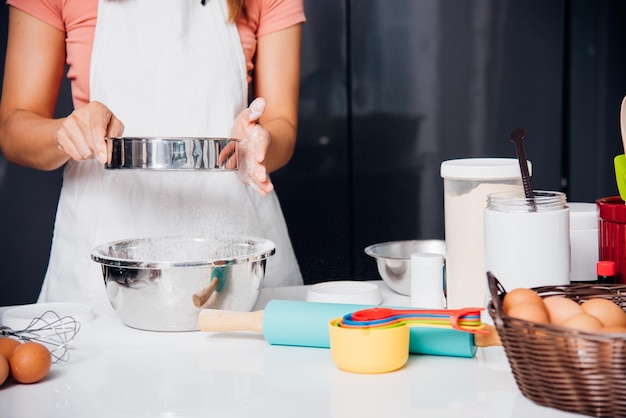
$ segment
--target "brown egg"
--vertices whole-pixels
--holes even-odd
[[[543,305],[539,305],[531,302],[532,303],[521,303],[513,305],[509,308],[507,315],[510,317],[521,319],[532,322],[539,323],[549,323],[549,319],[548,314]]]
[[[525,288],[516,288],[511,291],[506,293],[503,299],[503,309],[505,314],[508,314],[510,308],[515,305],[527,303],[543,306],[543,300],[534,290]]]
[[[8,362],[4,356],[0,355],[0,386],[5,382],[8,377],[10,368]]]
[[[14,379],[21,383],[34,383],[39,381],[47,375],[51,367],[52,361],[50,351],[43,345],[36,342],[27,342],[20,345],[14,349],[9,359],[9,363],[12,375]]]
[[[599,331],[603,333],[613,333],[626,334],[626,327],[614,326],[608,326],[600,329]]]
[[[4,359],[9,359],[11,354],[15,347],[16,347],[22,343],[18,340],[10,337],[3,337],[1,338],[0,339],[0,355],[4,356],[6,358]]]
[[[552,296],[543,299],[544,304],[548,313],[550,323],[556,325],[562,325],[566,320],[575,315],[584,312],[581,306],[576,302],[565,297],[556,296]]]
[[[599,319],[594,316],[584,312],[575,315],[567,319],[561,326],[572,328],[583,331],[598,331],[603,327],[602,323]]]
[[[581,304],[582,309],[587,313],[597,317],[602,322],[603,326],[626,326],[626,312],[618,305],[612,301],[601,298],[592,298]]]

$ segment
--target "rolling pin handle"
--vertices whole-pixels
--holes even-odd
[[[496,329],[493,325],[487,324],[483,324],[484,326],[483,330],[489,333],[474,334],[474,342],[477,347],[482,347],[501,346],[502,344]]]
[[[215,309],[201,309],[198,315],[198,326],[201,331],[251,331],[263,334],[263,321],[264,311],[262,310],[251,312],[230,311]]]

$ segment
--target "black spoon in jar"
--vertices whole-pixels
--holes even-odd
[[[515,144],[517,156],[520,167],[522,180],[525,196],[529,201],[530,208],[534,213],[537,209],[531,184],[530,177],[525,149],[523,141],[524,141],[526,134],[525,128],[515,128],[510,134],[509,139]]]

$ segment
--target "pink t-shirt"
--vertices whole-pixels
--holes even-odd
[[[89,74],[91,51],[94,38],[98,0],[7,0],[7,4],[18,8],[66,33],[66,40],[67,62],[69,69],[67,76],[71,80],[74,105],[77,108],[89,103]],[[241,16],[236,21],[245,56],[248,75],[253,68],[253,59],[256,49],[257,38],[305,21],[303,5],[303,0],[246,0],[248,20]]]

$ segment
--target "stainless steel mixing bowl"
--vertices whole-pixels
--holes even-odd
[[[105,164],[105,169],[126,169],[169,170],[194,170],[227,171],[238,169],[237,150],[238,140],[226,138],[198,138],[132,137],[112,137],[106,139],[111,148],[111,159]]]
[[[268,240],[251,237],[224,237],[210,238],[162,237],[116,241],[93,248],[91,258],[101,264],[106,290],[111,304],[124,324],[134,328],[156,331],[192,331],[198,329],[198,313],[203,308],[243,311],[251,311],[257,302],[265,275],[266,259],[275,253],[275,244]]]
[[[446,253],[445,240],[416,240],[396,241],[374,244],[365,248],[365,253],[376,260],[378,272],[383,280],[391,289],[397,293],[405,295],[410,295],[410,291],[411,271],[410,267],[411,261],[411,255],[415,253],[431,253],[440,254],[445,257]]]

